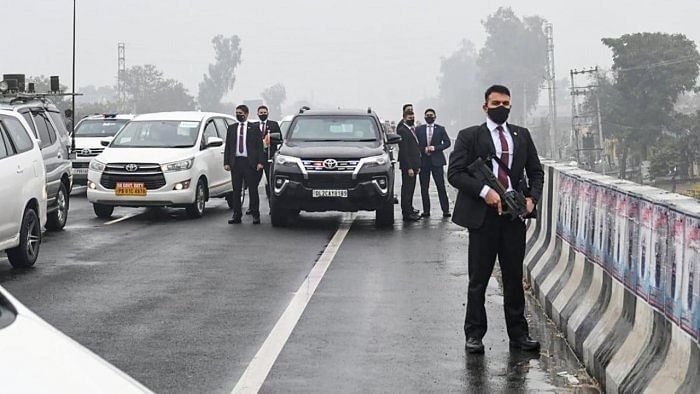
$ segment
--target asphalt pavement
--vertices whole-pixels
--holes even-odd
[[[263,376],[260,392],[552,392],[571,391],[598,392],[596,386],[533,298],[528,297],[528,316],[533,336],[542,341],[543,349],[539,357],[509,349],[503,316],[501,292],[496,271],[486,296],[490,330],[485,337],[486,355],[467,355],[464,350],[463,324],[467,281],[468,233],[441,216],[433,190],[433,217],[416,223],[401,223],[398,205],[394,229],[378,230],[373,227],[373,213],[361,212],[355,215],[336,213],[302,214],[290,228],[271,228],[262,192],[262,225],[253,225],[249,216],[237,227],[227,224],[230,213],[224,200],[210,200],[204,218],[192,221],[181,209],[116,209],[112,220],[97,219],[83,192],[72,195],[68,226],[63,232],[46,234],[36,267],[25,270],[14,270],[0,257],[0,284],[46,321],[158,393],[229,393],[238,385],[258,354],[267,354],[269,374]],[[289,330],[291,335],[280,335],[278,320],[289,312],[311,277],[315,281]],[[327,250],[343,225],[350,229],[330,255]],[[265,352],[271,338],[279,342],[280,354]],[[328,266],[319,276],[313,269],[319,260]],[[421,206],[418,189],[414,205]]]

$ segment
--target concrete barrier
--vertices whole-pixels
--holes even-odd
[[[547,313],[559,327],[590,373],[598,379],[607,392],[700,393],[700,202],[688,197],[551,162],[543,162],[545,169],[545,190],[538,206],[539,220],[528,223],[528,235],[524,274]]]

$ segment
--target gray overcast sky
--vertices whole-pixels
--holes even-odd
[[[609,52],[600,42],[600,38],[642,31],[657,31],[683,34],[700,43],[699,0],[594,0],[575,2],[561,0],[493,1],[474,2],[447,0],[420,1],[408,0],[301,1],[279,0],[260,1],[206,0],[78,0],[78,39],[77,86],[114,84],[117,65],[117,41],[126,42],[126,66],[150,63],[158,65],[168,76],[182,81],[193,95],[214,54],[209,40],[216,34],[238,34],[242,39],[243,61],[237,73],[237,82],[230,99],[236,101],[257,97],[262,89],[279,81],[287,87],[289,105],[298,99],[311,99],[328,104],[361,108],[371,104],[385,118],[398,118],[402,102],[414,102],[436,94],[441,57],[454,52],[462,39],[470,39],[480,48],[485,38],[481,20],[501,6],[511,6],[519,16],[538,14],[554,24],[557,77],[565,77],[570,68],[597,64],[608,68],[611,62]],[[0,0],[3,11],[3,30],[23,37],[21,43],[4,41],[5,54],[0,61],[0,73],[61,74],[63,83],[70,84],[72,0]]]

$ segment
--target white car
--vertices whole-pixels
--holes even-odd
[[[100,142],[107,137],[114,137],[119,130],[129,121],[135,117],[131,114],[103,114],[89,116],[80,120],[75,127],[75,148],[76,156],[72,163],[74,184],[86,185],[89,164],[91,160],[100,154],[105,149]]]
[[[127,375],[57,330],[26,308],[0,286],[0,364],[0,370],[3,371],[0,391],[4,393],[150,393],[151,391]]]
[[[0,110],[0,201],[2,205],[0,209],[0,249],[6,252],[12,267],[28,267],[34,264],[38,256],[42,235],[42,228],[46,223],[47,208],[46,175],[43,159],[38,140],[32,137],[25,119],[17,112],[6,110]]]
[[[138,207],[185,207],[190,217],[197,218],[203,216],[206,202],[211,197],[225,197],[231,206],[232,188],[230,173],[224,170],[224,142],[228,126],[237,122],[234,118],[224,114],[197,112],[164,112],[137,116],[118,132],[112,141],[102,141],[108,147],[89,164],[87,198],[93,205],[95,214],[102,218],[110,217],[115,206]]]

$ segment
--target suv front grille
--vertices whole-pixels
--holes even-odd
[[[107,165],[101,177],[100,184],[107,189],[115,189],[117,182],[129,182],[144,183],[146,189],[151,190],[158,189],[166,185],[165,177],[162,172],[160,165],[156,164],[120,163],[113,163]],[[128,166],[131,170],[134,164],[138,167],[132,171],[126,169]]]
[[[95,157],[102,153],[104,150],[104,148],[85,148],[83,149],[76,149],[77,157]]]
[[[342,159],[338,160],[334,159],[330,159],[302,159],[302,163],[307,171],[316,171],[339,172],[354,172],[359,162],[359,159]],[[325,162],[330,160],[334,160],[335,165],[328,166]]]

